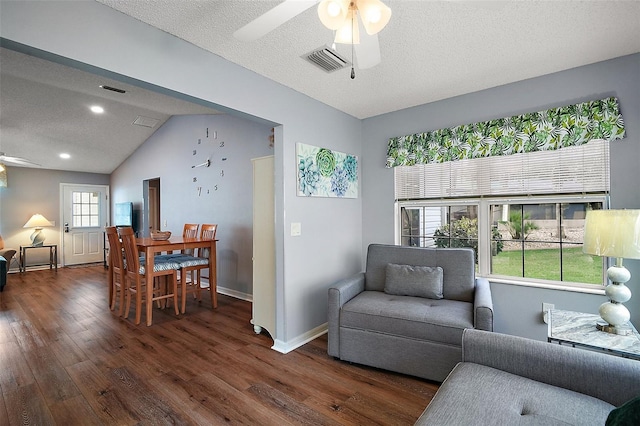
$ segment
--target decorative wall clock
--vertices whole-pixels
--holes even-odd
[[[198,138],[196,146],[192,151],[192,155],[193,159],[191,167],[192,171],[192,181],[198,196],[208,195],[220,189],[225,173],[223,165],[227,159],[224,155],[225,141],[218,141],[217,131],[211,132],[211,138],[209,128],[205,129],[205,138]]]

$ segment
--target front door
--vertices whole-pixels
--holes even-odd
[[[108,221],[108,186],[100,185],[83,185],[61,184],[62,228],[62,241],[63,265],[72,265],[98,262],[102,262],[104,258],[104,229]]]

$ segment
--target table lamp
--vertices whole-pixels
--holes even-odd
[[[598,321],[597,328],[606,332],[623,335],[631,334],[632,330],[626,325],[630,318],[630,311],[622,304],[631,298],[631,290],[624,285],[630,279],[631,274],[622,264],[624,258],[633,259],[640,259],[640,210],[593,210],[586,213],[583,252],[589,254],[605,257],[615,257],[615,264],[607,269],[607,275],[611,283],[605,288],[605,293],[610,300],[602,304],[599,309],[599,313],[605,323]]]
[[[33,247],[43,246],[45,238],[42,228],[44,227],[55,226],[41,214],[34,214],[27,222],[24,226],[24,228],[35,228],[34,231],[30,237]]]

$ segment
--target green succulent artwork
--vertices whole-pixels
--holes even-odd
[[[336,165],[336,161],[334,153],[330,150],[325,148],[320,148],[315,158],[320,172],[322,176],[326,177],[330,177],[335,171]]]
[[[459,126],[392,138],[388,141],[386,167],[408,166],[493,156],[509,155],[518,153],[560,149],[565,147],[581,145],[593,139],[604,139],[610,141],[624,138],[625,134],[624,123],[616,97],[609,98],[556,108],[543,111]]]
[[[297,143],[298,172],[298,196],[336,197],[347,198],[358,198],[358,160],[356,156],[300,143]]]

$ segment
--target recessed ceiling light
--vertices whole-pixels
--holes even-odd
[[[63,153],[59,154],[59,157],[63,159],[67,159],[71,158],[70,154],[66,153]]]
[[[104,112],[104,109],[102,107],[95,105],[90,107],[91,111],[98,114]]]

